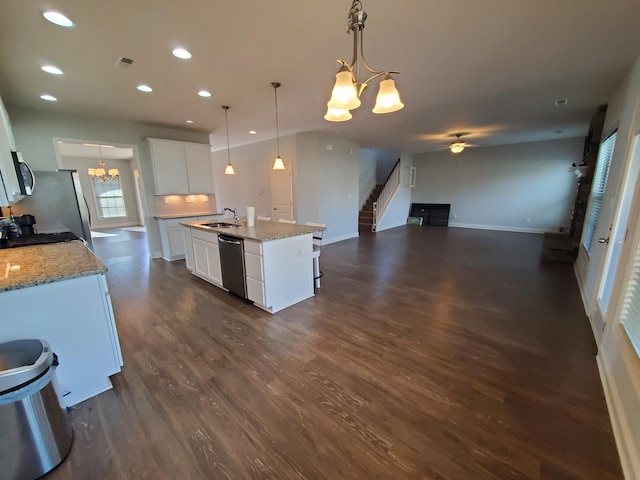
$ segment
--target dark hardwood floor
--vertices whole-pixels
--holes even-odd
[[[71,413],[76,438],[67,461],[47,477],[51,479],[436,479],[440,480],[493,479],[622,479],[622,475],[595,360],[596,349],[571,265],[541,261],[542,235],[416,226],[403,227],[325,246],[321,256],[322,286],[315,297],[272,316],[188,274],[182,261],[149,260],[143,233],[112,229],[116,236],[95,239],[96,253],[109,266],[108,279],[125,362],[122,372],[112,378],[114,389],[75,406]]]

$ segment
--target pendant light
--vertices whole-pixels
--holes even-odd
[[[363,32],[367,15],[362,9],[361,0],[353,0],[348,17],[347,33],[353,33],[352,59],[350,63],[343,60],[338,60],[341,66],[337,74],[331,97],[327,105],[328,109],[324,118],[329,121],[338,122],[350,120],[352,116],[349,111],[358,108],[361,104],[360,96],[372,80],[382,77],[375,105],[372,111],[377,114],[381,114],[394,112],[404,107],[391,74],[399,74],[399,71],[385,70],[375,70],[368,64],[364,56],[363,41]],[[370,75],[368,79],[360,78],[360,71],[366,74],[367,70]]]
[[[277,89],[282,85],[277,82],[271,82],[271,85],[274,89],[275,110],[276,126],[277,151],[277,156],[274,162],[273,166],[273,170],[286,170],[279,152],[279,130],[277,98]]]
[[[223,108],[225,112],[226,134],[228,162],[226,166],[224,174],[229,175],[234,175],[235,173],[234,169],[230,161],[230,153],[229,138],[228,119],[227,112],[230,107],[225,105],[220,108]]]

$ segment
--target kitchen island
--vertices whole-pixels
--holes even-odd
[[[72,406],[112,387],[109,377],[122,369],[122,356],[109,293],[105,277],[106,267],[80,240],[57,243],[4,249],[0,250],[0,304],[2,312],[0,319],[0,343],[22,339],[45,339],[59,357],[59,364],[54,381],[61,405]]]
[[[221,263],[225,260],[220,250],[220,235],[241,239],[243,243],[242,265],[238,265],[238,269],[245,282],[245,297],[264,310],[274,313],[313,296],[313,233],[324,229],[319,227],[262,221],[256,220],[253,227],[220,222],[212,223],[208,221],[184,222],[186,266],[195,275],[225,290],[229,290],[225,285]]]

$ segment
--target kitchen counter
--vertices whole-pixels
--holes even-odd
[[[187,218],[207,216],[222,216],[224,214],[213,212],[204,213],[182,214],[176,214],[158,215],[154,215],[154,218],[159,219],[168,219]]]
[[[86,247],[82,241],[72,241],[51,244],[30,246],[0,250],[0,292],[25,288],[43,284],[103,273],[107,271],[106,266]]]
[[[182,225],[188,227],[219,234],[229,235],[255,241],[264,242],[313,233],[325,229],[321,227],[256,220],[254,227],[237,226],[233,226],[232,221],[226,222],[232,227],[209,227],[204,224],[212,223],[209,219],[204,221],[188,222],[181,222]]]

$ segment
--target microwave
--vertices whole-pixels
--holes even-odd
[[[35,177],[33,172],[29,165],[23,159],[21,152],[12,151],[11,153],[16,173],[19,188],[22,195],[32,195],[35,185]]]

